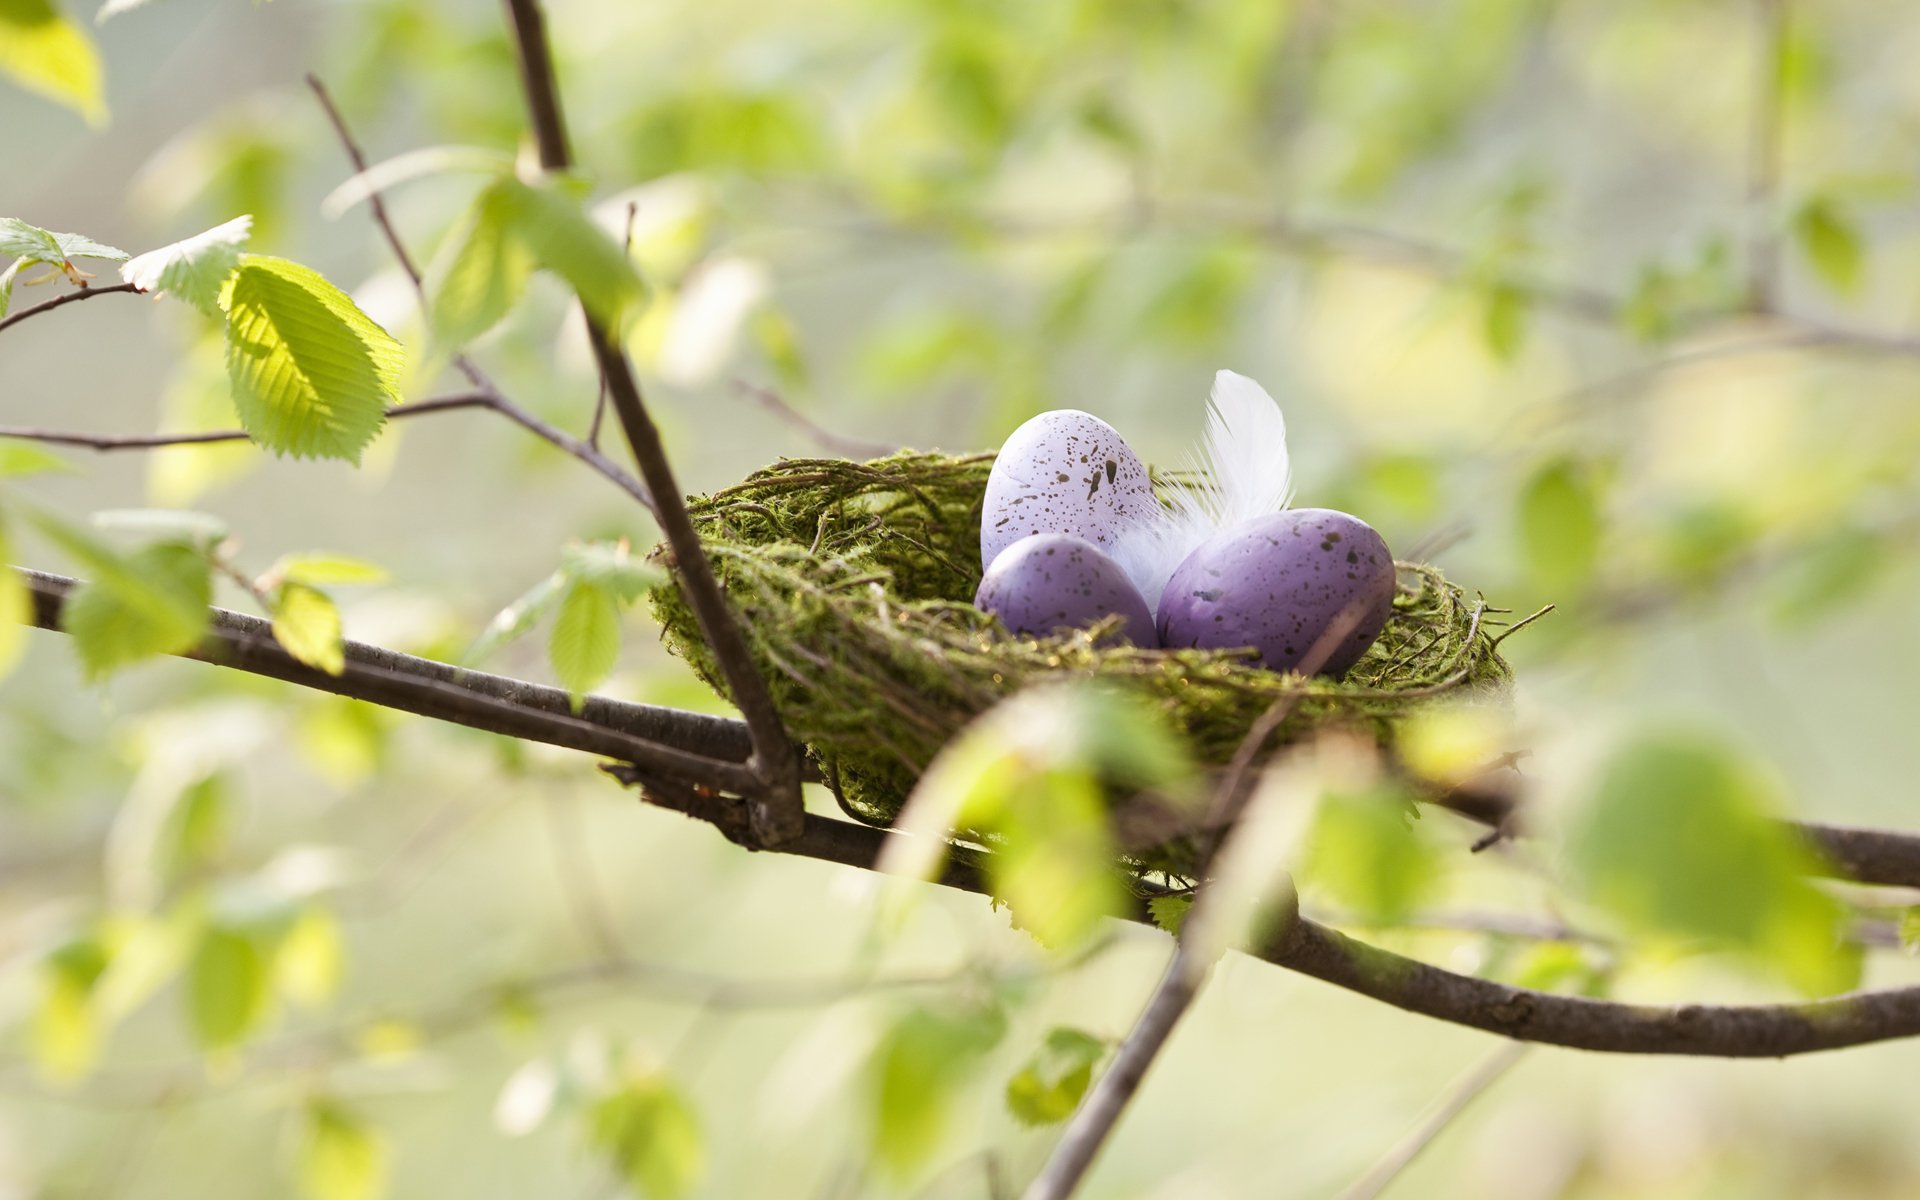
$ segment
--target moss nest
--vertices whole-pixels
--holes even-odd
[[[1277,700],[1299,691],[1301,698],[1277,736],[1287,741],[1329,724],[1361,727],[1388,744],[1397,720],[1435,701],[1503,694],[1510,680],[1486,607],[1425,564],[1401,563],[1394,612],[1381,637],[1342,680],[1265,671],[1233,652],[1096,646],[1092,632],[1045,639],[1015,638],[969,602],[980,581],[979,530],[992,454],[955,456],[905,451],[866,463],[832,459],[786,459],[690,505],[693,520],[790,732],[805,744],[851,813],[873,824],[888,824],[935,753],[967,722],[1026,685],[1069,677],[1096,679],[1145,699],[1187,736],[1201,761],[1224,766],[1252,724]],[[715,661],[679,588],[668,583],[651,594],[668,646],[724,694]]]

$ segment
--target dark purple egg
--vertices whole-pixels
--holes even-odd
[[[1339,677],[1355,663],[1380,634],[1391,614],[1396,572],[1388,546],[1374,529],[1351,515],[1328,509],[1297,509],[1266,516],[1218,534],[1201,545],[1176,568],[1160,600],[1157,631],[1166,648],[1256,648],[1263,666],[1278,671],[1297,669],[1338,619],[1358,621],[1327,655],[1318,673]]]
[[[975,606],[998,617],[1017,636],[1044,636],[1084,629],[1114,614],[1125,618],[1118,639],[1151,647],[1154,643],[1154,616],[1140,593],[1113,559],[1088,541],[1066,533],[1040,533],[1023,538],[1001,551],[986,571],[974,600]]]

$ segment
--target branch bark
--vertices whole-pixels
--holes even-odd
[[[589,338],[614,410],[645,482],[655,497],[654,510],[673,554],[683,590],[753,738],[754,751],[748,765],[759,784],[747,793],[755,839],[771,847],[803,833],[800,762],[732,611],[707,560],[655,426],[648,413],[632,364],[608,331],[588,315]],[[558,172],[571,168],[572,157],[543,17],[537,0],[505,0],[526,98],[543,170]]]
[[[576,716],[568,692],[350,641],[345,644],[346,669],[337,677],[298,662],[273,639],[270,621],[215,607],[206,639],[185,657],[472,728],[631,762],[673,778],[723,787],[746,787],[754,782],[744,763],[750,749],[744,725],[726,719],[589,695]],[[21,570],[33,602],[33,624],[45,629],[60,631],[64,602],[79,581],[37,571]]]

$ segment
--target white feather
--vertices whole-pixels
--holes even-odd
[[[1209,403],[1206,436],[1200,453],[1189,460],[1195,478],[1172,484],[1167,490],[1168,507],[1154,520],[1123,533],[1113,555],[1157,613],[1160,596],[1174,570],[1198,546],[1216,534],[1250,520],[1284,510],[1292,500],[1292,483],[1284,417],[1278,405],[1258,382],[1229,370],[1217,372]]]

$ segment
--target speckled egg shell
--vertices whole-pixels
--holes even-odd
[[[982,564],[989,567],[1001,552],[1022,538],[1045,532],[1068,533],[1111,551],[1121,530],[1155,516],[1159,508],[1145,467],[1113,426],[1090,414],[1076,410],[1056,410],[1038,415],[1020,426],[1006,441],[992,467],[985,494],[981,536]]]
[[[1022,636],[1045,636],[1086,628],[1113,614],[1125,618],[1117,639],[1151,647],[1154,643],[1154,620],[1150,608],[1116,562],[1085,539],[1064,533],[1041,533],[1023,538],[998,555],[986,573],[976,593],[974,605],[999,617],[1012,633]]]
[[[1319,639],[1350,605],[1358,609],[1359,621],[1320,667],[1319,674],[1342,676],[1379,636],[1391,614],[1396,572],[1387,545],[1374,529],[1351,515],[1328,509],[1297,509],[1263,517],[1210,538],[1177,567],[1160,601],[1157,629],[1162,644],[1169,648],[1256,648],[1263,666],[1278,671],[1297,669]]]

